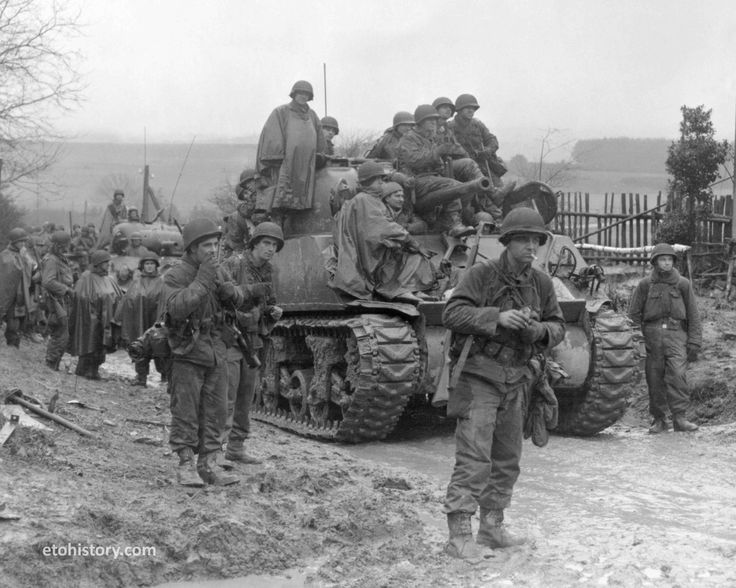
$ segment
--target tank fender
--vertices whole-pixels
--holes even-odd
[[[414,305],[407,303],[387,302],[375,300],[363,300],[357,299],[351,301],[346,304],[347,307],[364,309],[372,311],[378,310],[383,312],[390,311],[409,319],[413,319],[420,316],[420,312]]]

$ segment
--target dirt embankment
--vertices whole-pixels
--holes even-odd
[[[288,574],[294,582],[314,586],[426,586],[543,585],[546,572],[538,561],[532,575],[519,575],[519,570],[544,554],[535,547],[496,555],[487,566],[473,567],[442,555],[445,531],[441,505],[446,481],[407,469],[363,461],[341,446],[306,440],[258,423],[249,449],[264,460],[264,465],[239,468],[241,484],[225,488],[185,489],[175,484],[175,462],[166,445],[167,428],[135,421],[169,422],[168,397],[163,387],[133,388],[120,376],[94,383],[67,373],[53,373],[43,366],[43,345],[24,342],[19,351],[0,345],[0,381],[4,390],[16,386],[45,404],[58,389],[57,413],[98,435],[92,440],[54,424],[52,431],[17,430],[0,452],[0,514],[18,514],[19,520],[0,520],[0,583],[10,588],[32,586],[147,586],[175,580]],[[731,373],[736,346],[730,337],[736,333],[736,312],[716,308],[712,300],[702,299],[706,343],[700,362],[692,366],[693,418],[703,425],[736,421],[736,380]],[[593,528],[575,544],[546,562],[557,569],[547,586],[583,580],[586,563],[582,555],[604,540],[611,529]],[[622,571],[606,577],[607,585],[670,585],[667,571],[638,571],[632,583]],[[634,390],[625,425],[639,431],[647,422],[645,389]],[[53,555],[53,550],[90,548],[155,548],[155,554],[65,555]],[[551,530],[535,542],[563,549]],[[736,433],[726,431],[717,439],[728,448],[735,447]],[[105,410],[101,412],[67,403],[75,399]],[[733,561],[736,549],[720,546],[727,561]],[[569,566],[563,560],[579,553]],[[116,353],[118,365],[126,360]]]

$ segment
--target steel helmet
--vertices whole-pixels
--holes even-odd
[[[459,111],[466,107],[472,107],[476,110],[480,108],[480,107],[475,97],[471,94],[462,94],[457,97],[454,108],[455,107],[455,111]]]
[[[514,209],[504,218],[499,239],[502,244],[507,245],[513,236],[520,234],[525,234],[532,233],[540,236],[540,245],[544,245],[549,235],[542,217],[536,210],[526,207],[519,207]]]
[[[132,240],[136,239],[141,240],[143,239],[143,234],[137,231],[135,231],[130,234],[129,239]]]
[[[435,107],[429,104],[424,104],[418,106],[415,110],[414,114],[415,124],[419,125],[425,120],[429,118],[439,119],[440,117],[435,108]]]
[[[370,183],[369,181],[377,177],[382,177],[386,175],[384,166],[374,161],[369,160],[359,165],[357,172],[358,174],[358,181],[362,184]]]
[[[654,247],[651,253],[650,259],[650,263],[654,266],[656,258],[662,255],[669,255],[676,259],[677,255],[675,250],[673,246],[667,243],[657,243]]]
[[[270,237],[274,239],[278,242],[277,248],[277,252],[283,248],[284,242],[284,238],[282,229],[278,224],[267,221],[261,223],[256,226],[250,239],[248,242],[248,247],[251,248],[256,245],[259,240],[265,237]]]
[[[28,236],[25,230],[21,228],[15,228],[10,231],[8,235],[8,239],[10,243],[14,243],[18,241],[23,241],[28,239]]]
[[[71,236],[63,230],[57,230],[52,234],[51,239],[51,243],[57,245],[68,245],[71,241]]]
[[[397,192],[401,192],[403,196],[404,191],[403,187],[399,183],[391,181],[392,182],[387,182],[383,184],[382,191],[382,200],[389,196]]]
[[[215,237],[220,238],[222,233],[212,220],[207,218],[199,218],[191,221],[184,226],[182,233],[183,246],[186,251],[197,242],[205,238]]]
[[[393,120],[393,129],[402,124],[415,125],[415,120],[414,115],[407,111],[399,111],[394,115]]]
[[[111,261],[111,256],[109,252],[102,249],[98,249],[93,252],[90,257],[90,263],[92,266],[96,266],[107,261]]]
[[[243,200],[245,197],[245,188],[246,184],[250,181],[255,181],[257,174],[257,170],[252,168],[247,168],[241,172],[238,183],[235,188],[236,195],[239,200]]]
[[[119,195],[124,196],[124,191],[121,189],[115,189],[114,192],[113,196],[115,196]]]
[[[155,252],[151,251],[140,258],[138,267],[141,271],[143,268],[143,266],[146,261],[154,261],[159,268],[160,264],[160,258]]]
[[[455,106],[453,102],[449,98],[445,97],[438,97],[433,101],[432,105],[435,109],[439,109],[440,106],[450,106],[454,114]]]
[[[339,135],[339,128],[337,120],[331,116],[325,116],[320,121],[322,127],[331,128],[335,131],[335,135]]]
[[[290,92],[289,96],[293,99],[296,92],[302,92],[308,94],[310,100],[312,100],[314,95],[313,88],[310,82],[304,80],[300,80],[295,82]]]

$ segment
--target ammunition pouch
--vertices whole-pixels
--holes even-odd
[[[508,345],[495,341],[486,339],[482,340],[482,344],[479,349],[480,353],[502,365],[513,366],[517,367],[527,365],[533,354],[533,347],[524,345],[516,347]]]

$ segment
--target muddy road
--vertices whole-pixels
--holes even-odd
[[[263,465],[238,468],[240,484],[224,488],[184,489],[175,483],[175,462],[167,447],[169,396],[153,376],[147,389],[131,387],[132,367],[122,351],[110,357],[102,369],[103,381],[95,382],[73,377],[74,360],[65,355],[63,372],[51,372],[43,366],[43,345],[24,343],[19,351],[0,345],[0,386],[19,388],[45,405],[58,390],[57,414],[97,434],[93,440],[52,424],[50,432],[18,429],[0,451],[0,587],[42,587],[156,586],[164,583],[232,579],[228,586],[291,586],[369,588],[512,586],[554,587],[583,586],[736,586],[736,381],[731,373],[736,357],[736,310],[723,311],[704,300],[706,346],[701,360],[690,369],[693,406],[688,416],[702,426],[696,433],[647,434],[646,389],[632,390],[629,409],[622,422],[590,439],[553,436],[545,449],[525,442],[521,475],[506,519],[512,531],[530,537],[528,545],[496,552],[479,566],[448,558],[441,552],[447,535],[442,503],[453,462],[453,423],[436,415],[409,412],[396,433],[383,442],[348,447],[301,438],[258,422],[248,450],[264,460]],[[47,555],[51,548],[91,545],[114,549],[154,547],[155,553],[137,557]],[[84,409],[70,400],[80,400],[104,411]]]

